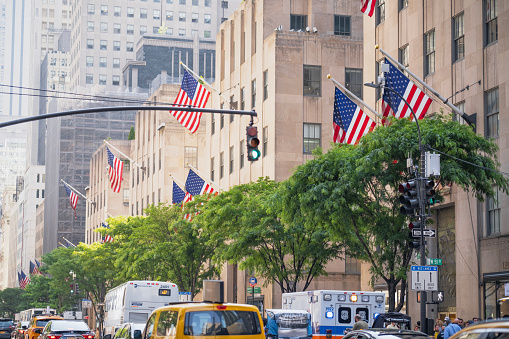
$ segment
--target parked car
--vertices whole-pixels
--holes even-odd
[[[14,330],[15,326],[14,322],[10,319],[4,318],[0,318],[0,338],[10,338],[12,330],[13,331]]]
[[[58,316],[35,316],[31,320],[27,330],[25,333],[25,339],[37,339],[42,331],[43,329],[50,320],[62,320],[65,318]]]
[[[11,333],[11,339],[24,339],[25,333],[28,327],[29,323],[29,321],[22,321],[18,323],[15,328]]]
[[[482,339],[509,338],[509,318],[501,318],[503,319],[489,320],[472,324],[466,327],[449,338],[452,339]]]
[[[351,331],[342,338],[345,339],[408,339],[412,338],[423,339],[429,339],[428,335],[422,332],[409,330],[393,329],[370,329],[368,330],[359,330]]]
[[[125,323],[117,330],[114,336],[114,339],[140,339],[142,338],[142,334],[145,326],[145,323]]]
[[[42,331],[40,339],[81,339],[81,337],[85,339],[94,339],[95,335],[91,330],[86,323],[80,320],[50,320],[47,324]]]

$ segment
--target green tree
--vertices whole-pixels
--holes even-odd
[[[133,126],[130,129],[129,135],[128,136],[128,140],[135,140],[135,130]]]
[[[338,257],[341,251],[341,244],[337,242],[329,242],[329,232],[320,225],[305,228],[303,215],[297,213],[285,223],[279,218],[283,208],[282,198],[287,190],[274,181],[260,178],[257,182],[236,186],[212,199],[206,202],[203,207],[203,212],[195,217],[207,225],[204,232],[209,234],[215,239],[220,240],[221,246],[215,253],[214,257],[217,262],[240,263],[239,268],[256,270],[257,274],[266,279],[266,283],[273,282],[280,286],[281,292],[289,292],[296,291],[298,283],[303,282],[303,291],[308,287],[314,277],[326,275],[325,266],[330,260]]]
[[[51,298],[51,289],[50,285],[51,279],[43,275],[30,275],[31,283],[26,286],[24,295],[23,297],[28,307],[26,308],[44,308],[49,305],[52,309],[58,306],[54,303],[54,298]]]
[[[25,306],[22,301],[23,299],[24,290],[17,288],[6,288],[0,292],[0,316],[14,319],[14,314],[19,312],[25,308]]]
[[[305,216],[305,227],[312,228],[318,224],[329,229],[334,240],[347,243],[347,254],[370,263],[373,282],[381,278],[386,282],[389,293],[389,311],[399,311],[403,305],[407,281],[407,276],[412,252],[407,243],[408,235],[407,219],[399,213],[398,185],[410,178],[406,170],[406,158],[410,151],[414,162],[418,164],[419,154],[416,124],[406,119],[394,121],[387,127],[379,127],[363,138],[357,146],[341,145],[333,146],[329,151],[298,167],[287,183],[288,192],[284,201],[283,220],[291,219],[293,214],[300,213]],[[433,119],[420,120],[423,144],[470,163],[445,156],[441,156],[441,176],[437,181],[442,184],[455,183],[463,189],[472,192],[479,200],[494,194],[493,186],[497,185],[506,192],[509,181],[496,171],[499,165],[496,158],[497,146],[492,142],[474,133],[470,127],[439,116]],[[401,298],[396,306],[395,294],[397,283],[401,283]],[[486,167],[489,171],[471,164]]]

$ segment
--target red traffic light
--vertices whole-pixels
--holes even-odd
[[[252,126],[248,126],[250,127],[247,127],[247,134],[248,138],[247,139],[247,143],[248,147],[258,147],[258,146],[260,142],[258,138],[257,137],[257,127]]]

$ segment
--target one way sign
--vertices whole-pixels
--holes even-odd
[[[432,229],[424,229],[424,236],[427,237],[435,238],[436,236],[436,231]],[[421,229],[412,229],[412,237],[420,237],[421,235]]]

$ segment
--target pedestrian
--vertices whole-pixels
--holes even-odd
[[[436,339],[438,335],[441,331],[443,323],[444,322],[440,319],[437,319],[435,323],[434,334],[435,339]]]
[[[457,318],[458,322],[458,325],[463,329],[465,326],[464,322],[462,318]]]
[[[473,317],[472,322],[473,320],[473,323],[479,322],[481,320],[477,317]]]
[[[385,328],[390,329],[398,329],[398,326],[393,322],[392,322]]]
[[[465,324],[465,328],[466,327],[474,323],[473,320],[467,320]]]
[[[448,325],[447,326],[444,331],[444,339],[448,339],[449,338],[453,335],[461,330],[461,328],[458,324],[458,319],[455,319],[453,322]]]
[[[420,321],[417,321],[415,328],[414,326],[414,331],[420,331]]]
[[[352,330],[367,330],[369,327],[369,325],[363,320],[359,314],[356,314],[354,318],[355,322],[355,323]]]

